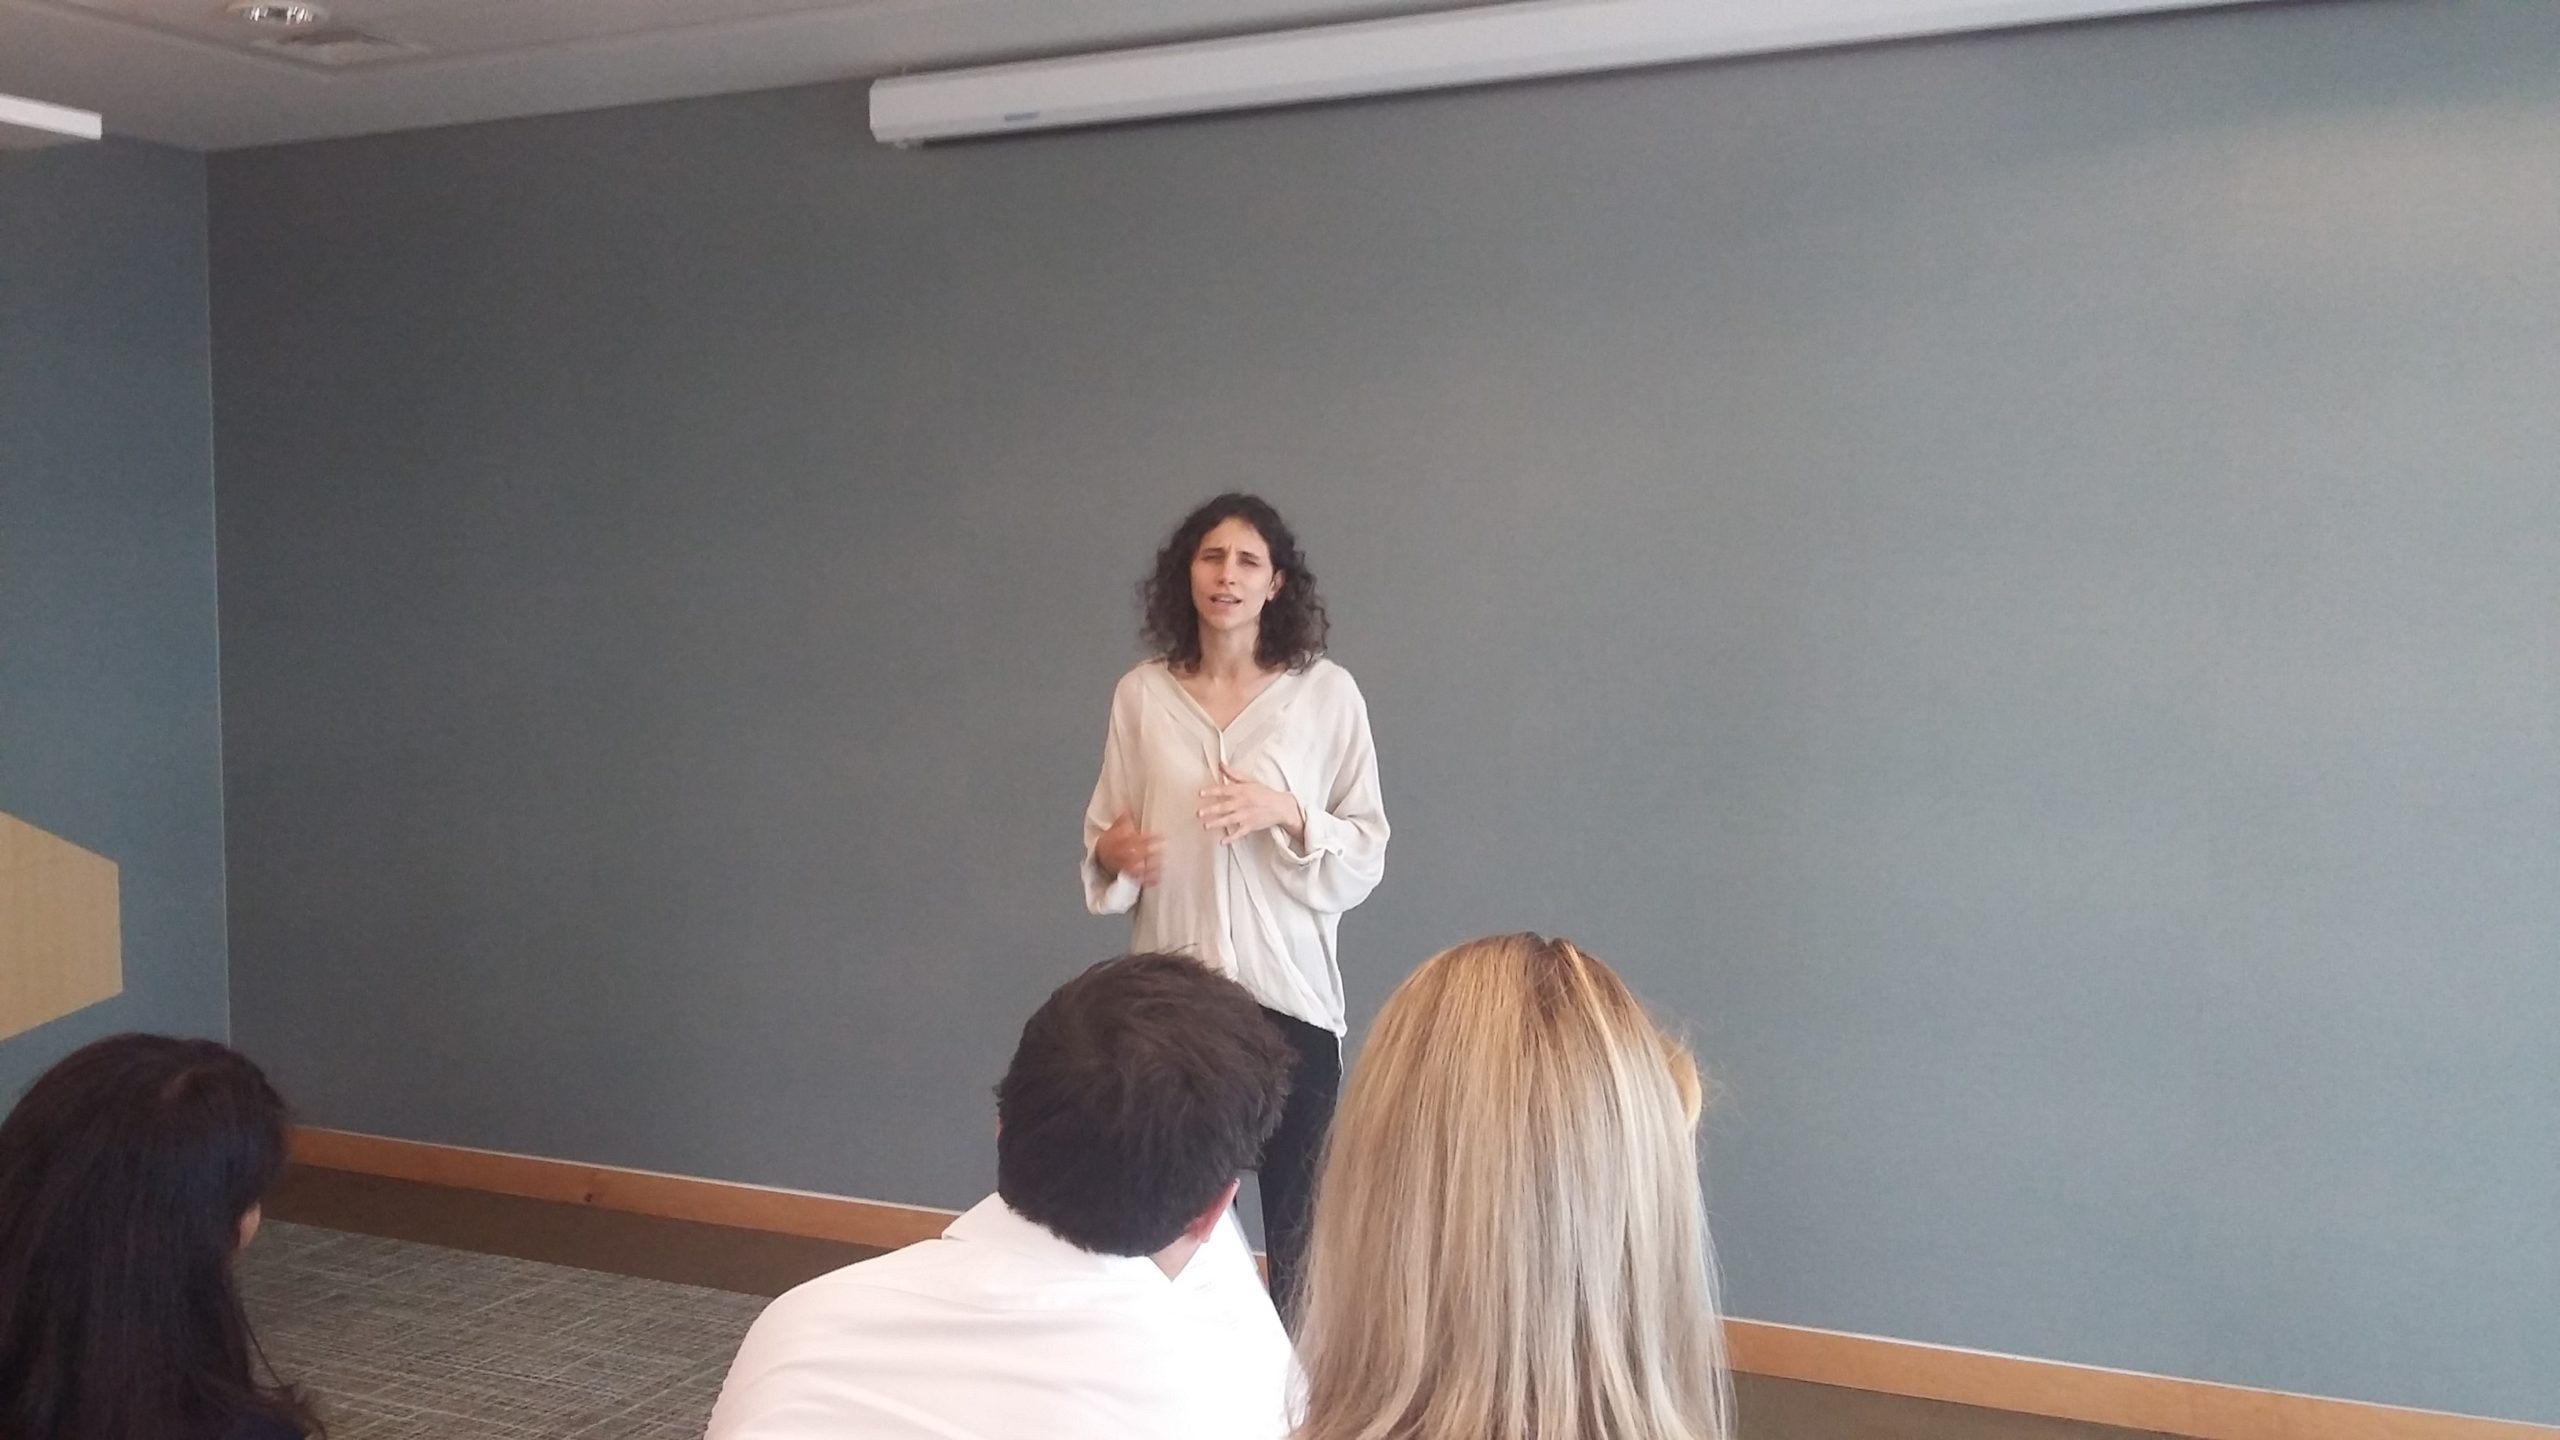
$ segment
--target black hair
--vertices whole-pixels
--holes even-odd
[[[1185,517],[1159,551],[1150,574],[1139,586],[1143,640],[1150,652],[1179,672],[1194,671],[1200,662],[1199,618],[1192,596],[1189,565],[1207,533],[1228,518],[1241,518],[1258,532],[1270,550],[1269,560],[1283,584],[1261,613],[1255,659],[1262,668],[1303,671],[1325,652],[1330,623],[1314,577],[1294,534],[1273,506],[1256,495],[1231,492],[1207,501]]]
[[[1059,988],[1026,1023],[1009,1068],[998,1088],[998,1192],[1013,1210],[1085,1250],[1114,1255],[1149,1255],[1172,1243],[1258,1155],[1281,1116],[1295,1054],[1247,990],[1188,956],[1154,953],[1125,956],[1094,966]]]
[[[235,1424],[260,1416],[311,1433],[321,1428],[298,1392],[272,1381],[242,1306],[232,1268],[242,1220],[280,1178],[287,1159],[287,1107],[255,1064],[219,1042],[127,1033],[98,1041],[73,1053],[39,1077],[0,1124],[0,1438],[21,1440],[214,1440]]]

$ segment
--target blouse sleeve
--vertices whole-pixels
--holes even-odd
[[[1123,688],[1114,695],[1100,774],[1085,816],[1082,871],[1083,894],[1090,914],[1125,914],[1136,905],[1141,888],[1135,879],[1106,871],[1097,857],[1098,840],[1122,813],[1135,811],[1133,769],[1137,762],[1133,708]]]
[[[1296,796],[1305,812],[1305,844],[1293,845],[1285,829],[1272,832],[1280,859],[1277,875],[1284,891],[1314,912],[1338,914],[1354,908],[1369,896],[1381,879],[1389,831],[1379,787],[1374,746],[1364,699],[1345,675],[1343,701],[1336,716],[1329,790],[1319,794],[1300,788]]]

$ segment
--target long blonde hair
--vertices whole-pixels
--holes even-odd
[[[1688,1050],[1654,1024],[1618,976],[1568,942],[1524,934],[1476,940],[1437,955],[1398,987],[1380,1014],[1345,1090],[1323,1168],[1300,1307],[1299,1345],[1309,1384],[1297,1440],[1729,1440],[1731,1398],[1697,1163],[1701,1079]]]

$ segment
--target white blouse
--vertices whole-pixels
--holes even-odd
[[[1133,949],[1192,953],[1236,979],[1264,1005],[1340,1035],[1348,1028],[1335,940],[1340,915],[1365,900],[1380,880],[1388,837],[1365,701],[1347,670],[1321,658],[1305,671],[1275,677],[1222,732],[1160,659],[1143,663],[1123,676],[1114,692],[1101,773],[1085,818],[1083,882],[1088,908],[1097,915],[1135,911]],[[1306,815],[1303,849],[1278,826],[1221,845],[1198,817],[1202,790],[1219,782],[1221,768],[1297,797]],[[1098,839],[1123,812],[1163,840],[1161,877],[1152,888],[1106,872],[1095,857]]]

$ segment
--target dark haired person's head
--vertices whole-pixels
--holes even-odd
[[[1224,617],[1209,598],[1210,579],[1202,568],[1213,563],[1238,566],[1251,588],[1257,570],[1267,594],[1247,593],[1238,623],[1256,623],[1255,660],[1264,669],[1303,670],[1324,654],[1328,633],[1327,613],[1295,535],[1271,504],[1252,494],[1227,493],[1205,502],[1182,521],[1157,555],[1152,572],[1140,587],[1144,643],[1179,672],[1195,671],[1202,658],[1201,625],[1221,623]]]
[[[1282,1114],[1293,1053],[1245,989],[1186,955],[1137,954],[1097,964],[1059,988],[1029,1019],[998,1091],[998,1192],[1014,1211],[1087,1251],[1125,1256],[1156,1255],[1215,1217],[1239,1174],[1253,1163]]]
[[[317,1428],[298,1395],[267,1380],[232,1277],[232,1258],[254,1228],[257,1208],[286,1165],[286,1107],[259,1069],[239,1053],[212,1041],[128,1034],[100,1040],[70,1055],[37,1079],[0,1125],[0,1436],[8,1440],[212,1440],[257,1421],[307,1431]]]

